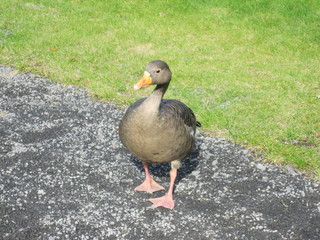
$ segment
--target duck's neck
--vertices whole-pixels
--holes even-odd
[[[153,92],[150,95],[144,102],[143,105],[144,110],[150,114],[154,113],[156,114],[158,113],[160,104],[163,97],[169,85],[169,83],[165,84],[157,85]]]

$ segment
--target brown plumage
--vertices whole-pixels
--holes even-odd
[[[126,148],[142,161],[146,174],[146,178],[144,182],[134,190],[139,191],[145,191],[149,193],[165,189],[154,181],[150,175],[148,169],[148,163],[162,163],[171,162],[172,168],[170,172],[170,186],[167,194],[161,198],[150,199],[154,207],[160,206],[172,209],[174,206],[174,202],[172,198],[174,183],[180,163],[191,151],[195,136],[196,126],[199,125],[191,109],[181,102],[176,100],[162,99],[169,85],[171,78],[171,72],[167,64],[159,59],[148,63],[143,77],[134,87],[136,90],[149,85],[156,84],[157,86],[148,98],[144,98],[137,101],[129,107],[120,123],[119,130],[120,139]]]

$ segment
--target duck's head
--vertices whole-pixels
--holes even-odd
[[[172,74],[170,70],[168,64],[163,61],[159,60],[155,60],[148,63],[146,69],[142,78],[134,85],[134,89],[137,90],[141,88],[156,84],[158,85],[169,84]]]

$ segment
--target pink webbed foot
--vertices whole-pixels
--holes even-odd
[[[172,197],[172,195],[168,194],[165,195],[165,196],[158,198],[149,199],[153,204],[153,208],[162,207],[170,209],[173,209],[174,207],[174,201]]]
[[[152,179],[145,179],[145,181],[140,185],[133,190],[138,191],[143,191],[148,193],[152,193],[157,191],[164,190],[164,188],[159,184],[151,178]]]
[[[138,191],[143,191],[148,193],[152,193],[156,191],[164,190],[164,188],[155,181],[154,181],[149,172],[148,167],[148,163],[142,162],[145,172],[146,176],[144,182],[133,190]]]
[[[177,174],[177,169],[172,168],[170,172],[170,184],[169,189],[166,195],[162,197],[158,198],[148,199],[153,203],[153,207],[155,208],[160,207],[164,207],[169,209],[173,209],[175,204],[174,203],[173,196],[173,192],[174,184]]]

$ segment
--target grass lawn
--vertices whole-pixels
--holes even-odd
[[[96,98],[116,102],[124,106],[151,92],[150,87],[137,92],[133,91],[133,84],[141,77],[147,62],[157,59],[162,59],[168,63],[173,73],[173,80],[165,98],[173,98],[181,100],[191,107],[207,133],[226,137],[242,145],[255,148],[258,153],[263,153],[266,159],[278,164],[292,164],[303,170],[315,173],[314,177],[320,180],[320,0],[219,0],[174,0],[170,1],[134,0],[123,1],[111,0],[82,1],[78,0],[66,1],[37,0],[33,1],[0,0],[0,64],[10,65],[24,71],[30,71],[67,84],[75,84],[85,88]]]

